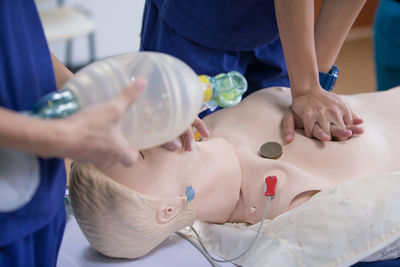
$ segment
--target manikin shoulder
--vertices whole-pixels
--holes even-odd
[[[244,99],[236,106],[218,111],[204,118],[204,120],[207,126],[212,129],[216,127],[233,128],[239,127],[247,122],[254,124],[254,121],[261,119],[263,123],[269,124],[274,123],[275,118],[281,118],[285,110],[290,106],[291,100],[290,89],[283,87],[272,87],[257,91],[248,96]]]

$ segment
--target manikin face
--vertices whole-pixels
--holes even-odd
[[[140,151],[138,159],[132,167],[126,168],[121,165],[117,165],[111,168],[102,171],[111,178],[116,181],[133,189],[145,194],[162,198],[166,198],[185,194],[185,190],[187,186],[193,185],[194,189],[199,186],[203,186],[203,182],[208,181],[204,177],[214,176],[230,178],[234,169],[237,174],[237,161],[231,159],[235,156],[231,146],[220,138],[213,138],[206,141],[196,143],[193,151],[189,152],[181,150],[177,151],[170,151],[162,147],[157,147]]]
[[[149,196],[156,197],[163,199],[174,198],[178,196],[185,196],[186,186],[192,186],[195,191],[195,195],[194,202],[199,219],[209,220],[209,216],[220,221],[226,220],[235,204],[239,195],[241,179],[241,171],[239,162],[235,153],[231,145],[221,138],[210,138],[208,140],[196,143],[194,150],[190,152],[178,151],[170,151],[162,147],[158,147],[140,151],[139,159],[132,167],[126,168],[121,165],[117,165],[109,169],[101,171],[117,182]]]

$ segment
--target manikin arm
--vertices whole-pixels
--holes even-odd
[[[356,5],[342,1],[324,3],[316,29],[316,35],[314,41],[314,9],[313,0],[302,1],[276,0],[275,5],[278,25],[291,85],[293,111],[300,121],[296,126],[304,127],[305,133],[308,137],[315,137],[324,141],[331,140],[332,134],[330,130],[333,123],[339,131],[339,138],[348,138],[353,134],[351,130],[346,129],[346,126],[357,124],[360,120],[340,98],[334,94],[325,91],[319,84],[318,71],[325,71],[330,69],[349,29],[365,0],[358,1]],[[283,135],[286,142],[292,141],[294,136],[294,122],[285,115],[283,123]],[[348,17],[342,19],[344,13]],[[334,24],[339,19],[340,23]]]

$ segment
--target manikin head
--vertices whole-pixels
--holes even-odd
[[[110,169],[99,170],[91,165],[74,164],[70,173],[70,195],[73,212],[84,234],[94,248],[103,254],[113,257],[134,258],[144,255],[154,248],[172,233],[186,226],[192,225],[196,219],[213,222],[225,222],[231,214],[230,208],[234,206],[239,194],[241,173],[237,157],[232,148],[224,139],[214,138],[196,144],[196,148],[191,152],[174,152],[158,147],[142,151],[144,158],[140,157],[132,167],[126,168],[121,165],[116,165]],[[194,200],[188,203],[185,192],[187,186],[193,186],[196,193]],[[237,190],[232,190],[231,186],[235,186]]]
[[[108,177],[91,165],[74,164],[71,170],[70,181],[70,196],[73,213],[83,233],[94,249],[107,256],[121,258],[135,258],[145,255],[163,241],[172,233],[186,226],[193,224],[196,216],[193,202],[188,202],[186,196],[178,196],[174,198],[164,198],[153,197],[143,194],[116,182]]]

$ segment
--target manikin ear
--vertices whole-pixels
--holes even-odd
[[[159,202],[157,208],[157,215],[156,213],[157,221],[158,223],[163,224],[167,223],[177,216],[179,213],[184,207],[186,200],[184,197],[175,197],[177,198],[161,199]]]

